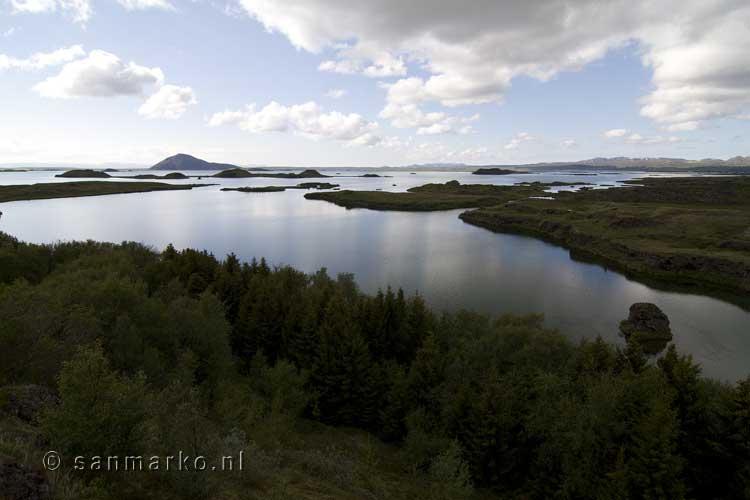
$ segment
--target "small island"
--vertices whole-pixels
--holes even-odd
[[[160,179],[169,180],[184,180],[190,178],[186,175],[179,172],[175,172],[160,176],[155,174],[141,174],[133,176],[119,176],[116,178],[128,179],[151,180],[156,180]]]
[[[486,168],[480,168],[472,172],[473,175],[500,175],[523,174],[527,174],[530,172],[523,171],[519,171],[507,169],[496,167],[490,167]]]
[[[54,177],[61,178],[111,178],[111,176],[106,172],[89,169],[75,169],[57,175]]]
[[[651,303],[634,303],[629,310],[629,318],[620,322],[620,331],[629,342],[637,342],[646,354],[655,354],[663,350],[672,339],[672,334],[668,317],[663,312],[659,307]]]
[[[225,170],[213,175],[212,177],[221,178],[274,178],[291,179],[314,178],[325,178],[330,177],[319,172],[313,169],[307,169],[297,173],[254,173],[242,168],[233,168]]]

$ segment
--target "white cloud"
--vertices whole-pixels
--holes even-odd
[[[11,0],[12,9],[14,13],[46,13],[55,11],[58,7],[57,0]]]
[[[665,130],[673,132],[684,131],[690,131],[697,130],[700,126],[700,121],[687,121],[685,122],[675,123],[664,127]]]
[[[117,0],[126,10],[144,10],[152,8],[166,10],[175,10],[174,6],[167,0]]]
[[[369,0],[296,0],[288,3],[269,0],[238,0],[245,11],[271,30],[282,32],[296,47],[317,53],[330,48],[336,52],[336,59],[321,65],[324,70],[367,73],[368,66],[381,67],[384,74],[404,76],[407,62],[417,64],[427,72],[427,78],[403,78],[391,87],[388,102],[407,104],[436,100],[447,106],[501,101],[515,77],[525,76],[547,81],[564,71],[576,71],[604,56],[609,50],[631,44],[638,47],[644,64],[652,70],[653,90],[643,97],[641,113],[670,130],[688,130],[690,123],[739,114],[750,102],[750,65],[746,64],[750,46],[750,4],[745,0],[659,0],[606,0],[503,2],[495,0],[473,0],[470,5],[460,2]],[[382,64],[388,58],[401,64]]]
[[[519,148],[521,144],[527,142],[535,140],[535,137],[527,132],[520,132],[507,143],[504,147],[504,149],[509,150],[514,150]]]
[[[15,27],[11,27],[7,29],[2,33],[2,35],[5,39],[14,35],[16,31],[16,29]]]
[[[572,139],[567,139],[562,142],[563,147],[568,148],[573,148],[578,146],[578,144],[576,140]]]
[[[343,89],[330,89],[325,95],[330,98],[334,99],[338,99],[341,98],[347,94],[347,91]]]
[[[0,54],[0,70],[14,69],[27,71],[43,69],[47,67],[60,65],[86,55],[81,45],[74,45],[69,47],[58,49],[54,51],[46,53],[42,52],[35,53],[26,59],[19,59],[2,54]]]
[[[471,147],[454,149],[441,142],[426,142],[417,144],[413,144],[411,140],[403,141],[397,141],[398,148],[404,151],[403,153],[410,161],[421,162],[458,163],[466,162],[493,161],[500,157],[498,154],[483,146]]]
[[[474,148],[468,148],[461,151],[456,152],[456,154],[451,156],[460,158],[464,160],[471,161],[475,161],[492,157],[492,155],[487,147],[476,147]]]
[[[337,60],[326,60],[319,65],[318,70],[347,74],[361,74],[373,78],[381,78],[406,75],[407,69],[403,59],[399,56],[395,56],[387,51],[377,49],[376,47],[365,43],[359,43],[355,45],[343,45],[339,46],[336,54]]]
[[[391,125],[397,128],[405,128],[428,127],[438,123],[446,119],[447,115],[442,112],[436,112],[424,113],[414,104],[404,104],[390,103],[379,113],[379,117],[391,120]]]
[[[662,144],[683,142],[684,139],[674,136],[663,136],[659,135],[653,136],[644,136],[641,134],[636,132],[632,132],[626,129],[613,129],[607,131],[602,134],[606,139],[622,139],[626,142],[632,144],[641,144],[645,145],[656,144]]]
[[[254,105],[249,106],[243,111],[227,111],[216,113],[209,120],[209,126],[217,126],[227,124],[236,124],[243,130],[254,133],[271,132],[285,132],[290,131],[312,139],[329,139],[347,142],[352,145],[375,145],[380,139],[375,133],[378,127],[377,123],[368,121],[360,115],[355,113],[346,114],[335,111],[329,112],[323,112],[322,108],[316,103],[311,101],[303,104],[286,106],[273,101],[258,111]]]
[[[384,109],[379,113],[379,117],[391,120],[391,125],[397,128],[417,128],[417,134],[422,135],[429,135],[451,133],[467,134],[472,131],[472,127],[468,124],[479,119],[478,114],[468,117],[462,117],[450,116],[443,112],[434,112],[424,113],[416,104],[406,104],[388,103]]]
[[[665,144],[683,142],[684,139],[674,136],[649,136],[645,137],[638,133],[633,133],[626,138],[626,142],[633,144],[653,145],[654,144]]]
[[[43,14],[61,11],[71,18],[74,22],[85,23],[93,16],[92,0],[10,0],[11,7],[13,13],[37,14]],[[175,10],[175,8],[169,0],[117,0],[118,3],[126,9],[130,11],[152,9]]]
[[[10,0],[13,13],[19,13],[38,14],[54,12],[60,10],[70,16],[74,22],[86,23],[89,20],[93,12],[90,0]]]
[[[58,75],[46,79],[32,88],[42,96],[53,98],[72,98],[85,96],[100,97],[109,97],[123,95],[143,95],[145,87],[153,85],[160,86],[164,83],[164,76],[161,69],[144,67],[131,62],[126,64],[115,55],[101,50],[94,50],[89,53],[88,57],[68,63],[64,66]]]
[[[606,131],[603,133],[603,137],[608,139],[615,138],[623,137],[628,134],[628,130],[627,129],[623,129],[619,128],[621,129],[613,129]]]
[[[182,116],[189,106],[197,104],[197,100],[191,87],[181,87],[173,85],[164,85],[155,93],[139,108],[138,113],[150,119],[160,118],[169,119],[176,119]]]

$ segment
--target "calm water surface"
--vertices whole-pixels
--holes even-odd
[[[597,265],[573,261],[566,250],[530,238],[494,233],[462,223],[456,216],[462,211],[420,213],[347,210],[322,201],[304,200],[304,191],[295,190],[279,193],[252,193],[220,192],[222,186],[295,185],[299,180],[267,179],[203,179],[222,185],[182,191],[7,203],[1,205],[0,230],[34,243],[87,239],[117,242],[125,240],[139,241],[161,249],[171,242],[178,248],[208,249],[218,256],[233,252],[243,259],[264,256],[273,264],[286,264],[310,272],[326,266],[331,274],[352,272],[363,290],[370,293],[390,285],[410,292],[419,291],[432,306],[445,311],[463,307],[490,314],[543,312],[547,323],[574,339],[599,335],[610,342],[622,343],[616,327],[634,301],[655,302],[670,318],[677,345],[703,365],[706,375],[732,381],[750,374],[750,314],[731,302],[692,293],[669,292],[649,287]],[[399,191],[429,182],[446,182],[510,184],[526,180],[547,182],[556,180],[613,184],[639,174],[578,176],[561,173],[505,176],[474,176],[468,173],[392,173],[390,178],[353,178],[351,170],[328,171],[344,189],[379,189]],[[52,172],[0,173],[0,184],[23,184],[58,181]]]

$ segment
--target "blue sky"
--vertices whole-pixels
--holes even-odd
[[[582,2],[574,7],[555,0],[521,3],[477,0],[477,10],[460,8],[460,3],[421,0],[408,4],[391,1],[291,0],[283,3],[264,0],[193,1],[141,0],[0,0],[0,162],[122,162],[148,165],[179,151],[212,160],[250,164],[326,166],[404,164],[428,162],[509,163],[580,159],[598,156],[721,158],[748,154],[750,120],[750,8],[746,2],[718,1],[708,9],[702,2],[666,0],[658,9],[649,2]]]

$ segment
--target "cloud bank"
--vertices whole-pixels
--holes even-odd
[[[542,0],[523,2],[480,0],[469,2],[422,0],[395,2],[391,0],[292,0],[281,2],[270,0],[238,0],[242,8],[269,30],[283,33],[294,46],[315,53],[332,50],[336,57],[322,63],[319,69],[344,73],[362,73],[380,77],[406,76],[406,62],[427,72],[429,76],[402,78],[389,86],[387,102],[404,105],[436,100],[446,106],[501,102],[516,77],[525,76],[547,81],[566,71],[576,71],[606,55],[610,50],[634,44],[641,53],[643,64],[652,71],[652,88],[641,100],[641,113],[669,131],[693,130],[706,120],[746,114],[750,104],[750,4],[745,0],[659,0],[580,0],[573,2]]]
[[[227,111],[216,113],[209,119],[209,126],[216,126],[234,123],[243,130],[254,133],[271,132],[292,132],[313,139],[328,139],[346,142],[351,145],[363,145],[370,146],[378,143],[381,139],[374,134],[378,127],[377,123],[368,121],[360,115],[355,113],[346,114],[335,111],[325,112],[317,103],[312,101],[302,104],[286,106],[273,101],[258,111],[253,103],[241,111]]]
[[[87,96],[92,97],[110,97],[124,95],[143,95],[145,87],[151,85],[161,86],[164,81],[164,75],[160,68],[150,68],[138,65],[132,62],[124,63],[116,55],[100,50],[92,50],[86,58],[71,62],[65,65],[58,75],[49,77],[32,88],[43,97],[58,98],[70,98]]]

